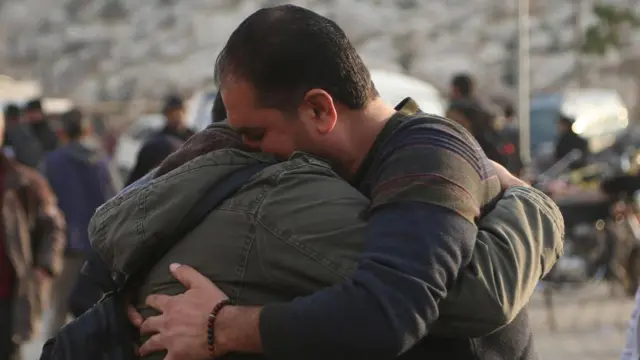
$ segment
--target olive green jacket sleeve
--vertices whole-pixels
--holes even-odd
[[[440,316],[431,333],[435,335],[476,337],[490,333],[508,324],[528,302],[534,291],[540,278],[548,272],[562,252],[564,231],[562,217],[554,203],[546,196],[534,189],[526,187],[509,188],[493,209],[480,220],[476,246],[470,263],[462,272],[445,300],[439,304]],[[256,236],[262,267],[271,284],[298,296],[305,295],[347,279],[355,269],[362,246],[365,224],[359,215],[363,210],[363,199],[344,183],[337,183],[330,176],[314,177],[305,170],[298,173],[282,173],[278,186],[264,200],[259,216]]]
[[[492,332],[510,323],[529,301],[534,292],[539,280],[548,273],[563,251],[564,229],[564,222],[559,210],[553,201],[539,191],[529,187],[512,187],[506,191],[502,199],[498,201],[495,208],[480,220],[477,241],[469,266],[463,271],[446,299],[440,304],[440,318],[432,333],[442,335],[459,335],[478,336]]]

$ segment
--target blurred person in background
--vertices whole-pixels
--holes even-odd
[[[91,123],[80,110],[75,109],[63,114],[61,118],[66,144],[58,149],[47,154],[43,165],[44,173],[59,201],[59,206],[66,219],[67,225],[67,244],[64,255],[64,261],[61,275],[53,282],[51,306],[53,313],[49,329],[49,336],[55,335],[60,328],[65,325],[69,311],[69,297],[88,252],[91,248],[88,236],[88,224],[96,209],[119,191],[121,183],[99,141],[93,136]]]
[[[186,121],[184,101],[179,97],[175,96],[169,96],[165,101],[163,109],[163,114],[166,119],[166,125],[161,131],[153,135],[144,143],[137,156],[136,163],[126,183],[127,186],[133,183],[161,164],[164,159],[181,147],[183,143],[196,133],[187,127]]]
[[[471,101],[476,102],[474,98],[474,82],[470,74],[463,73],[459,73],[454,76],[451,81],[451,86],[450,93],[451,101],[466,99]]]
[[[160,134],[173,136],[178,138],[184,142],[196,133],[196,132],[189,128],[186,122],[186,108],[183,99],[172,94],[165,99],[165,104],[163,108],[163,114],[166,119],[166,126],[161,130]]]
[[[40,143],[42,149],[46,152],[52,151],[56,149],[58,145],[58,138],[48,121],[42,107],[41,99],[35,99],[28,102],[25,107],[24,114],[24,118],[27,124],[31,127],[32,131]]]
[[[504,141],[498,132],[492,126],[484,111],[475,103],[468,99],[460,99],[452,102],[447,110],[446,117],[458,123],[467,129],[476,139],[488,158],[504,166],[507,162],[507,157],[501,152],[501,147],[503,147]]]
[[[558,161],[562,159],[574,150],[578,150],[581,152],[581,156],[578,160],[573,162],[570,166],[571,169],[577,169],[587,165],[587,159],[590,154],[588,142],[573,130],[574,119],[568,116],[561,114],[558,118],[557,123],[559,136],[555,148],[555,161]]]
[[[36,171],[0,154],[0,198],[2,202],[2,210],[0,218],[0,301],[0,360],[14,360],[20,358],[20,344],[29,341],[42,310],[43,287],[48,280],[59,273],[65,240],[65,228],[64,219],[56,203],[56,198],[44,178]],[[4,137],[5,121],[0,117],[0,142]]]
[[[506,142],[501,151],[506,155],[506,163],[505,167],[514,174],[519,175],[522,173],[523,165],[520,155],[519,138],[519,128],[514,107],[510,104],[506,104],[504,107],[504,125],[501,132],[501,136]]]
[[[44,152],[39,141],[29,125],[21,122],[21,110],[17,105],[9,104],[4,108],[4,117],[6,125],[6,129],[4,139],[4,146],[11,149],[14,159],[24,165],[33,168],[37,168],[43,159]]]

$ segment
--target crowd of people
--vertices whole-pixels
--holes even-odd
[[[3,152],[0,156],[0,190],[2,198],[0,253],[0,360],[16,360],[20,345],[30,338],[33,320],[40,315],[42,286],[52,281],[50,305],[53,315],[42,359],[59,359],[60,332],[71,314],[87,318],[62,329],[80,328],[93,319],[88,311],[108,290],[91,283],[91,271],[143,279],[127,286],[127,318],[140,330],[138,355],[146,359],[199,359],[247,353],[274,359],[418,358],[531,360],[537,358],[526,306],[537,285],[563,252],[563,219],[552,200],[513,175],[522,171],[513,107],[504,108],[508,123],[499,131],[493,124],[494,116],[477,101],[471,76],[462,74],[452,80],[452,97],[446,119],[422,113],[410,97],[393,107],[381,99],[360,56],[336,23],[305,8],[288,5],[262,9],[248,17],[233,33],[216,61],[215,74],[220,89],[212,110],[212,125],[196,134],[185,125],[185,105],[181,97],[169,96],[162,110],[167,125],[144,142],[128,179],[121,178],[81,109],[64,112],[58,134],[50,125],[39,101],[5,106]],[[166,239],[208,198],[207,194],[229,188],[235,190],[218,196],[220,203],[178,238]],[[95,358],[115,350],[110,345],[90,346],[101,338],[90,332],[68,341]],[[242,182],[227,186],[234,173],[253,170]],[[87,267],[87,276],[81,275],[83,264],[94,256],[99,260]],[[583,146],[565,136],[562,147]],[[136,273],[151,258],[156,262]]]
[[[43,305],[48,304],[52,315],[46,330],[47,336],[55,336],[67,322],[69,315],[78,316],[100,299],[101,291],[85,283],[80,274],[91,247],[88,231],[89,222],[97,208],[116,195],[123,187],[157,166],[194,133],[184,125],[184,104],[180,97],[169,96],[163,110],[166,117],[166,126],[146,142],[138,155],[136,167],[125,183],[99,137],[93,130],[93,124],[81,110],[76,108],[62,114],[55,124],[44,112],[41,99],[29,100],[23,108],[15,104],[5,105],[2,121],[2,152],[0,156],[0,190],[3,210],[0,224],[4,230],[0,237],[0,360],[18,359],[21,345],[32,337],[33,325],[40,317]]]

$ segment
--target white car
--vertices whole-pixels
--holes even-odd
[[[442,116],[444,116],[446,109],[445,103],[438,90],[432,85],[422,80],[399,73],[392,72],[381,70],[372,70],[371,75],[372,79],[382,99],[394,106],[407,97],[410,97],[417,102],[421,110],[427,113]]]

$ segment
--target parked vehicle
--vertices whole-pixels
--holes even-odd
[[[391,104],[397,104],[405,98],[409,97],[413,98],[424,112],[441,116],[444,116],[446,109],[446,105],[438,90],[432,85],[422,80],[399,73],[382,70],[371,70],[371,77],[382,99]]]
[[[563,93],[541,94],[534,96],[531,101],[530,131],[531,137],[531,153],[534,158],[546,158],[553,152],[554,145],[558,136],[556,120],[561,113],[574,118],[575,122],[573,126],[574,131],[588,140],[591,152],[596,153],[608,148],[615,142],[617,137],[624,132],[628,125],[628,111],[620,96],[616,91],[604,89],[579,89],[575,90],[569,90]]]

